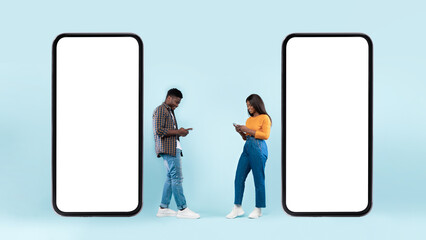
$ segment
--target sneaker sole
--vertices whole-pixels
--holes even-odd
[[[241,213],[234,217],[230,217],[226,216],[227,219],[234,219],[238,217],[242,216],[246,213],[244,212]]]
[[[252,219],[257,219],[261,217],[263,215],[261,214],[257,217],[250,217],[250,216],[247,218]]]
[[[184,219],[199,219],[200,217],[201,216],[196,217],[186,216],[182,216],[176,215],[177,218]]]
[[[155,216],[160,217],[173,217],[177,215],[175,214],[158,214]]]

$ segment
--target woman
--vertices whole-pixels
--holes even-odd
[[[243,215],[244,212],[241,206],[246,178],[251,169],[253,175],[255,186],[256,205],[255,208],[249,217],[254,219],[262,216],[261,209],[266,207],[265,198],[265,175],[264,170],[268,154],[267,147],[265,140],[269,139],[271,124],[271,118],[267,113],[263,102],[260,96],[256,94],[252,94],[246,99],[247,109],[250,116],[247,120],[245,125],[234,125],[236,130],[246,142],[242,153],[238,163],[235,179],[235,194],[234,207],[230,213],[225,217],[232,219]]]

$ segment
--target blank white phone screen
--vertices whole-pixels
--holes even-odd
[[[57,42],[56,69],[56,203],[59,210],[66,212],[128,212],[136,209],[138,205],[138,181],[139,105],[139,45],[136,39],[132,37],[63,37]]]
[[[285,169],[286,205],[289,210],[295,212],[360,212],[368,207],[369,134],[369,45],[364,37],[299,37],[295,36],[288,41],[286,47],[286,114],[286,164]]]

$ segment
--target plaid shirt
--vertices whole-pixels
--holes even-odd
[[[159,106],[154,110],[153,117],[153,127],[155,142],[155,148],[157,157],[160,157],[160,153],[176,156],[176,152],[177,140],[180,138],[176,135],[166,136],[169,129],[174,129],[174,130],[178,129],[177,122],[173,111],[167,104],[163,103],[163,104]]]

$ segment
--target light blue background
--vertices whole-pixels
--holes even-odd
[[[0,161],[0,239],[261,239],[313,239],[378,239],[425,238],[426,214],[426,161],[425,66],[426,58],[425,5],[420,1],[351,1],[231,1],[160,1],[154,2],[132,1],[2,1],[0,5]],[[144,204],[142,212],[132,218],[67,218],[56,215],[51,206],[51,44],[56,35],[65,32],[134,32],[142,38],[145,46],[144,177]],[[373,209],[367,216],[359,218],[294,218],[284,213],[281,206],[281,150],[280,146],[281,45],[285,36],[294,32],[364,32],[372,38],[374,45],[374,154]],[[244,100],[253,91],[261,95],[273,120],[272,132],[268,144],[270,155],[266,166],[267,182],[267,207],[262,218],[255,220],[244,218],[229,220],[223,218],[232,207],[234,172],[243,143],[233,130],[232,122],[243,123],[247,117]],[[160,198],[164,175],[163,162],[155,157],[151,123],[152,110],[163,101],[165,93],[169,87],[179,87],[185,96],[176,113],[180,126],[195,128],[193,132],[182,140],[184,151],[184,187],[190,209],[200,212],[202,218],[198,220],[158,219],[155,215]],[[251,176],[248,181],[243,205],[248,213],[254,205],[254,188]]]

